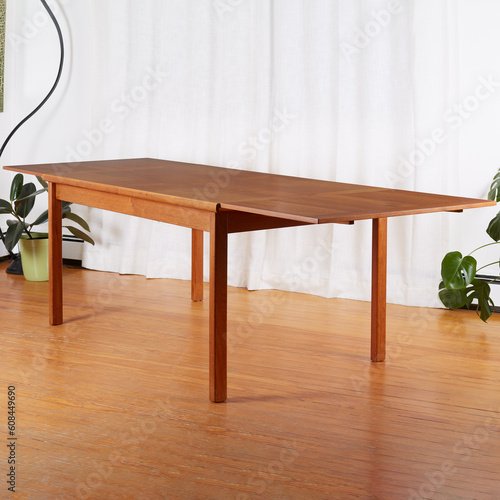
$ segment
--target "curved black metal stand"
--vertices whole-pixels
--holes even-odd
[[[13,136],[21,126],[35,114],[38,112],[51,96],[55,90],[61,77],[64,61],[64,42],[60,26],[52,11],[45,0],[41,0],[41,2],[47,11],[55,26],[58,35],[61,53],[59,67],[55,82],[46,96],[39,105],[20,122],[10,133],[0,148],[0,158],[5,148]]]

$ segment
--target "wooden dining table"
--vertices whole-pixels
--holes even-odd
[[[9,166],[4,169],[40,176],[48,183],[49,205],[49,320],[51,325],[63,324],[62,235],[62,201],[70,202],[191,228],[192,236],[191,300],[203,300],[203,231],[210,232],[209,343],[209,397],[212,402],[224,402],[227,397],[227,252],[228,234],[242,232],[321,224],[352,224],[360,220],[372,220],[371,361],[378,362],[385,360],[386,326],[387,223],[389,217],[438,212],[460,212],[466,209],[495,205],[493,201],[360,185],[155,159],[143,158],[32,165]]]

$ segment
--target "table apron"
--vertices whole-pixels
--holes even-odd
[[[61,184],[55,184],[56,197],[58,200],[76,203],[82,205],[138,217],[205,231],[210,231],[210,217],[213,212],[170,204],[101,191]]]

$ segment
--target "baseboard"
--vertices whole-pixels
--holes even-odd
[[[82,261],[77,259],[69,259],[63,258],[63,264],[65,267],[72,268],[79,268],[83,269],[82,265]]]

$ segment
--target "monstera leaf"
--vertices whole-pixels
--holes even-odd
[[[464,257],[457,251],[447,253],[442,262],[441,272],[442,280],[439,286],[439,298],[446,307],[452,309],[465,307],[470,308],[473,301],[477,300],[477,307],[476,312],[485,323],[492,314],[493,301],[490,297],[491,290],[489,282],[500,281],[500,276],[487,281],[476,278],[477,271],[500,263],[500,261],[492,262],[483,266],[478,269],[476,259],[470,255],[483,248],[500,244],[500,212],[489,222],[486,232],[495,242],[480,246]],[[489,200],[500,201],[500,169],[493,178],[488,195]]]
[[[440,290],[439,293],[439,297],[441,301],[446,308],[453,309],[457,309],[461,308],[466,305],[467,297],[465,288],[457,289],[447,289],[442,281],[439,286]]]
[[[500,211],[490,222],[486,231],[489,236],[497,243],[500,239]]]
[[[474,298],[477,299],[478,305],[476,311],[480,317],[485,323],[492,314],[491,306],[495,306],[490,296],[491,289],[488,283],[478,279],[474,279],[471,285],[466,289],[467,295],[467,299],[466,304],[469,308]]]
[[[446,254],[442,262],[441,273],[444,284],[447,289],[460,289],[470,285],[475,277],[477,266],[477,262],[474,257],[470,256],[463,257],[461,253],[457,251]]]
[[[500,169],[494,177],[488,194],[488,198],[489,200],[500,201]]]

